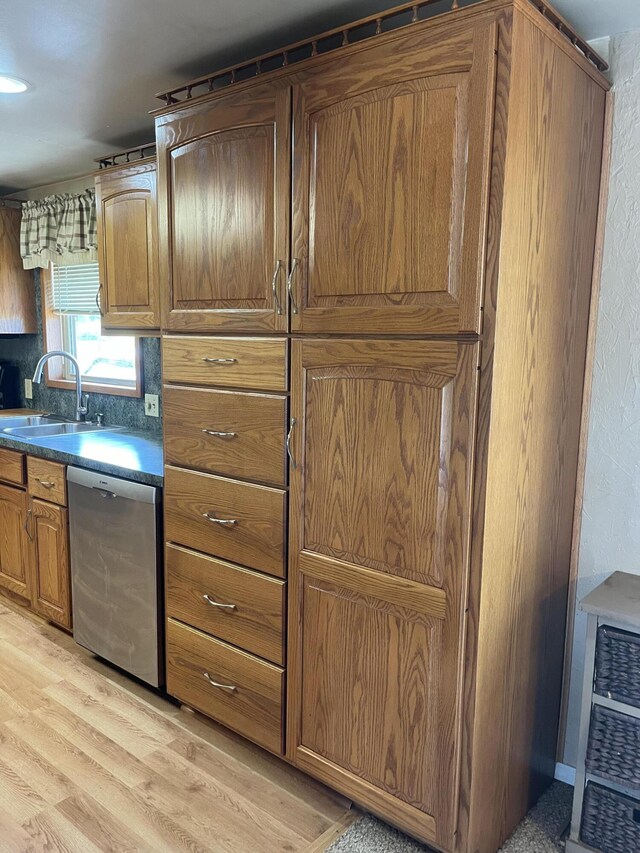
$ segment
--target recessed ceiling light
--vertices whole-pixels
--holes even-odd
[[[15,77],[0,74],[0,93],[7,94],[12,94],[23,93],[29,88],[29,84],[25,81]]]

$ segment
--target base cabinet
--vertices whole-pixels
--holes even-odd
[[[30,508],[31,520],[33,579],[32,608],[38,613],[48,619],[67,628],[71,628],[70,571],[68,540],[68,510],[62,507],[32,499]]]
[[[29,569],[29,542],[26,530],[28,522],[28,500],[26,492],[19,488],[0,484],[0,588],[30,601],[32,594],[31,576]]]
[[[0,484],[0,589],[20,598],[22,603],[45,618],[67,629],[72,627],[68,521],[68,511],[66,507],[66,467],[58,463],[3,448],[0,453],[0,478],[8,482]]]

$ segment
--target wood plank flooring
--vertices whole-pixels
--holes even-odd
[[[157,695],[92,657],[62,632],[1,599],[0,604],[0,848],[3,853],[91,853],[95,851],[190,851],[194,853],[314,853],[325,849],[356,817],[344,800],[248,742]]]

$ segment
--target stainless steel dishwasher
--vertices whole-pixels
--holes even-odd
[[[70,466],[67,470],[69,513],[73,617],[73,635],[76,642],[156,688],[163,683],[163,626],[160,545],[160,490],[154,487]]]

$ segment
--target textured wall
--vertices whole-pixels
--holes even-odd
[[[640,574],[640,29],[612,37],[610,47],[610,63],[615,96],[611,175],[607,216],[590,419],[577,593],[578,600],[616,569]],[[586,618],[579,610],[576,617],[565,762],[575,766],[586,625]]]
[[[144,414],[144,399],[102,394],[89,394],[89,418],[97,412],[104,412],[107,423],[160,432],[162,428],[161,418],[149,417]],[[0,337],[0,360],[7,361],[18,365],[21,374],[20,391],[24,390],[23,378],[32,376],[38,360],[45,350],[41,331],[36,335],[13,337]],[[33,401],[22,400],[23,406],[49,411],[73,418],[75,411],[75,392],[47,387],[44,382],[33,386]],[[144,392],[161,395],[160,343],[159,338],[142,338]],[[42,331],[39,273],[34,276],[38,322],[38,328]]]

